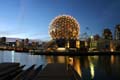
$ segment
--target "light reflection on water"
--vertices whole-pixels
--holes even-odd
[[[33,64],[36,64],[36,67],[40,65],[41,64],[46,65],[48,63],[62,63],[71,64],[83,80],[120,80],[120,56],[112,56],[114,55],[108,56],[73,56],[75,57],[71,56],[49,56],[33,55],[28,55],[28,53],[20,53],[12,51],[0,51],[0,63],[5,62],[18,62],[22,65],[26,65],[25,69],[26,68],[27,68]]]
[[[30,55],[29,55],[26,53],[20,53],[12,51],[0,51],[0,63],[5,62],[18,62],[22,65],[26,65],[26,69],[27,68],[33,64],[36,64],[36,67],[40,65],[41,64],[46,64],[46,62],[44,56]]]

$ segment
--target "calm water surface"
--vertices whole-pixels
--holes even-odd
[[[0,63],[5,62],[18,62],[22,65],[26,65],[25,69],[26,68],[27,68],[33,64],[36,64],[36,67],[40,65],[41,64],[46,65],[48,63],[67,63],[71,64],[78,73],[82,79],[83,80],[120,80],[120,56],[116,55],[118,56],[110,55],[112,56],[77,56],[73,57],[67,56],[48,56],[34,55],[30,55],[27,53],[20,53],[12,51],[0,51]]]

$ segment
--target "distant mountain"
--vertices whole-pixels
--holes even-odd
[[[17,40],[22,40],[18,38],[6,38],[6,42],[15,42]]]
[[[24,39],[16,38],[8,38],[7,36],[6,41],[7,42],[15,42],[16,40],[20,40],[20,41]],[[40,42],[38,43],[44,42],[38,39],[29,39],[29,41],[30,43],[34,41],[36,42]]]

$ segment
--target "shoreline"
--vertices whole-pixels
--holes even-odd
[[[34,54],[30,53],[33,55],[44,55],[48,56],[46,55],[50,56],[48,55],[59,56],[90,56],[101,55],[99,56],[105,55],[109,55],[107,56],[112,55],[120,55],[120,52],[43,52],[39,53],[32,53]]]
[[[81,52],[83,51],[79,52],[81,51],[71,52],[73,51],[69,52],[32,52],[26,51],[12,50],[1,50],[0,48],[0,51],[13,51],[21,53],[26,53],[32,55],[44,55],[48,56],[46,55],[50,56],[54,55],[52,56],[92,56],[101,55],[99,56],[105,55],[109,55],[107,56],[112,55],[120,55],[120,52]]]

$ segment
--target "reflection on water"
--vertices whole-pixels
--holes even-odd
[[[14,55],[15,55],[14,51],[11,51],[12,57],[12,62],[16,62],[14,60]]]
[[[114,64],[115,60],[115,58],[112,54],[111,59],[111,64]]]
[[[67,57],[61,56],[45,56],[46,63],[67,63],[67,59],[68,61]]]
[[[35,65],[38,66],[41,64],[46,65],[48,63],[64,63],[72,65],[77,72],[80,76],[82,79],[83,80],[120,80],[120,56],[113,56],[115,55],[107,56],[73,56],[75,57],[71,56],[48,56],[28,55],[28,53],[19,53],[12,51],[0,51],[0,63],[5,62],[18,62],[22,65],[26,65],[26,69],[27,68],[33,64],[37,64]]]

